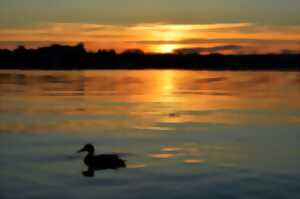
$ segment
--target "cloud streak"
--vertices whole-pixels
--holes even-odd
[[[270,44],[283,44],[290,43],[295,44],[295,43],[300,45],[300,40],[296,39],[258,39],[238,38],[218,38],[216,39],[195,39],[175,40],[148,40],[134,41],[135,43],[152,45],[167,44],[205,44],[224,43],[251,43]]]
[[[170,1],[162,0],[106,0],[73,0],[71,4],[69,0],[22,0],[0,0],[0,26],[18,26],[26,24],[39,23],[43,24],[55,21],[67,22],[90,23],[113,24],[125,24],[148,23],[159,22],[163,21],[176,24],[191,24],[228,23],[246,21],[265,24],[299,24],[299,12],[300,4],[299,0],[227,0],[174,0]]]
[[[234,45],[223,45],[225,46],[220,46],[208,47],[204,48],[206,47],[187,48],[183,48],[175,49],[174,52],[180,54],[184,54],[207,53],[216,53],[220,51],[226,51],[230,50],[231,51],[235,51],[242,50],[242,46]]]
[[[0,48],[13,48],[19,45],[24,45],[28,47],[38,47],[56,43],[72,44],[80,42],[84,42],[89,50],[97,50],[100,48],[113,48],[119,51],[131,48],[138,48],[148,52],[171,52],[175,49],[198,49],[198,51],[209,51],[210,46],[242,46],[252,50],[250,52],[278,52],[282,49],[295,50],[299,50],[300,42],[300,26],[281,27],[267,26],[262,26],[257,24],[245,23],[211,24],[172,24],[160,23],[142,24],[120,25],[91,24],[77,23],[48,23],[50,24],[30,26],[15,28],[0,28]],[[212,48],[211,51],[216,51]],[[237,51],[237,49],[230,49]]]

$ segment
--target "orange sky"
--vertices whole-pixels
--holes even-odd
[[[189,49],[198,48],[209,48],[217,46],[234,45],[242,47],[238,49],[217,51],[223,53],[237,53],[241,54],[248,53],[259,53],[280,52],[284,50],[295,51],[300,51],[300,26],[272,26],[249,23],[206,24],[179,24],[157,23],[122,25],[108,25],[77,23],[48,23],[44,25],[37,25],[28,27],[8,28],[10,27],[0,29],[0,48],[14,48],[18,45],[22,44],[28,47],[37,47],[57,43],[74,44],[80,42],[84,42],[87,49],[94,51],[100,49],[115,49],[120,52],[127,49],[138,48],[148,52],[169,53],[179,48],[185,48]],[[207,52],[202,49],[201,53]]]
[[[43,0],[0,0],[0,48],[14,48],[19,45],[30,47],[46,46],[53,43],[66,44],[75,44],[83,41],[88,50],[109,49],[115,49],[119,52],[127,49],[138,48],[148,52],[170,53],[179,48],[181,52],[216,53],[216,52],[241,54],[248,53],[270,53],[287,52],[294,53],[300,51],[300,0],[294,0],[171,0],[71,0],[61,0],[57,1]]]

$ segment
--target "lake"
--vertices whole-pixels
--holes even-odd
[[[0,70],[0,199],[50,198],[122,198],[127,199],[180,198],[300,198],[300,72],[255,72],[155,70],[53,71],[34,71]],[[117,153],[126,161],[127,167],[117,170],[98,170],[93,177],[86,177],[83,172],[87,169],[83,161],[85,154],[75,153],[87,143],[94,144],[97,154],[106,153]]]

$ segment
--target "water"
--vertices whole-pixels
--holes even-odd
[[[130,71],[19,71],[1,70],[0,75],[0,199],[38,198],[160,198],[300,198],[300,72],[223,72],[160,70]],[[115,171],[111,170],[97,171],[94,177],[84,177],[81,172],[87,169],[82,160],[84,155],[75,152],[88,142],[95,145],[97,153],[122,153],[122,158],[126,160],[127,168]]]

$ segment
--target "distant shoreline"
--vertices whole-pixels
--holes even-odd
[[[117,53],[113,50],[100,50],[97,52],[87,52],[81,43],[75,46],[57,45],[35,49],[27,49],[23,47],[19,47],[13,50],[0,49],[0,69],[39,70],[134,70],[157,69],[195,70],[230,71],[260,71],[264,70],[283,71],[300,71],[300,54],[264,54],[242,55],[232,55],[212,54],[208,55],[192,54],[155,54],[145,53],[139,50],[129,50],[122,53]]]

